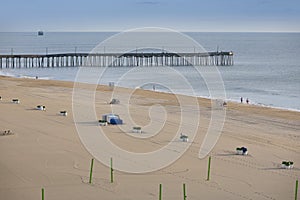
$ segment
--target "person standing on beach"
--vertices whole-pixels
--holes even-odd
[[[243,103],[243,97],[240,98],[241,103]]]
[[[248,105],[249,103],[249,99],[247,97],[246,102]]]

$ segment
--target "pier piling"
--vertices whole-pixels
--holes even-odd
[[[141,53],[137,52],[133,53],[94,53],[90,54],[86,53],[76,53],[71,53],[49,54],[47,49],[45,54],[40,54],[0,55],[0,68],[31,68],[35,67],[39,68],[60,67],[70,67],[87,66],[108,67],[106,66],[115,67],[119,67],[160,66],[230,66],[234,64],[233,59],[233,52],[217,52],[195,53],[169,53],[165,52],[157,53]]]

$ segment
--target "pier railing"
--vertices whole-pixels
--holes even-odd
[[[37,67],[41,68],[50,67],[66,67],[89,66],[95,66],[104,67],[108,66],[115,67],[121,67],[126,66],[130,67],[145,66],[217,66],[230,66],[234,64],[232,51],[228,52],[217,52],[195,53],[169,53],[165,52],[157,53],[142,53],[138,52],[121,54],[117,53],[95,53],[91,54],[87,53],[70,53],[48,54],[31,54],[9,55],[0,55],[0,68],[28,68]]]

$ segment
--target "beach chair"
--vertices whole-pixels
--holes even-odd
[[[141,127],[133,127],[133,128],[132,132],[135,133],[142,133]]]
[[[10,130],[6,130],[3,132],[2,133],[3,136],[8,135],[12,135],[13,134]]]
[[[106,120],[100,120],[98,121],[100,126],[107,126],[108,124]]]
[[[282,161],[281,166],[281,168],[288,169],[292,169],[294,167],[294,163],[291,161]]]
[[[188,136],[181,133],[180,136],[180,140],[183,142],[188,142]]]
[[[67,116],[67,111],[60,111],[60,115],[63,116]]]
[[[16,104],[19,104],[20,102],[20,100],[18,99],[12,99],[12,102]]]
[[[47,108],[43,105],[39,105],[35,108],[37,108],[37,110],[45,111],[46,109]]]
[[[236,153],[239,155],[248,155],[248,151],[246,147],[239,147],[237,148],[236,149]]]
[[[112,99],[110,103],[111,104],[119,104],[121,102],[117,99]]]

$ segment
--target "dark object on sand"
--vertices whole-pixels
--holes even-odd
[[[281,167],[285,169],[289,169],[293,168],[294,164],[294,162],[290,161],[282,161],[281,166]]]
[[[248,153],[248,151],[246,147],[240,147],[236,148],[236,151],[238,155],[247,155]]]
[[[18,99],[12,99],[12,102],[16,104],[19,104],[20,102],[20,100]]]
[[[117,99],[112,99],[110,103],[111,104],[119,104],[121,102]]]

